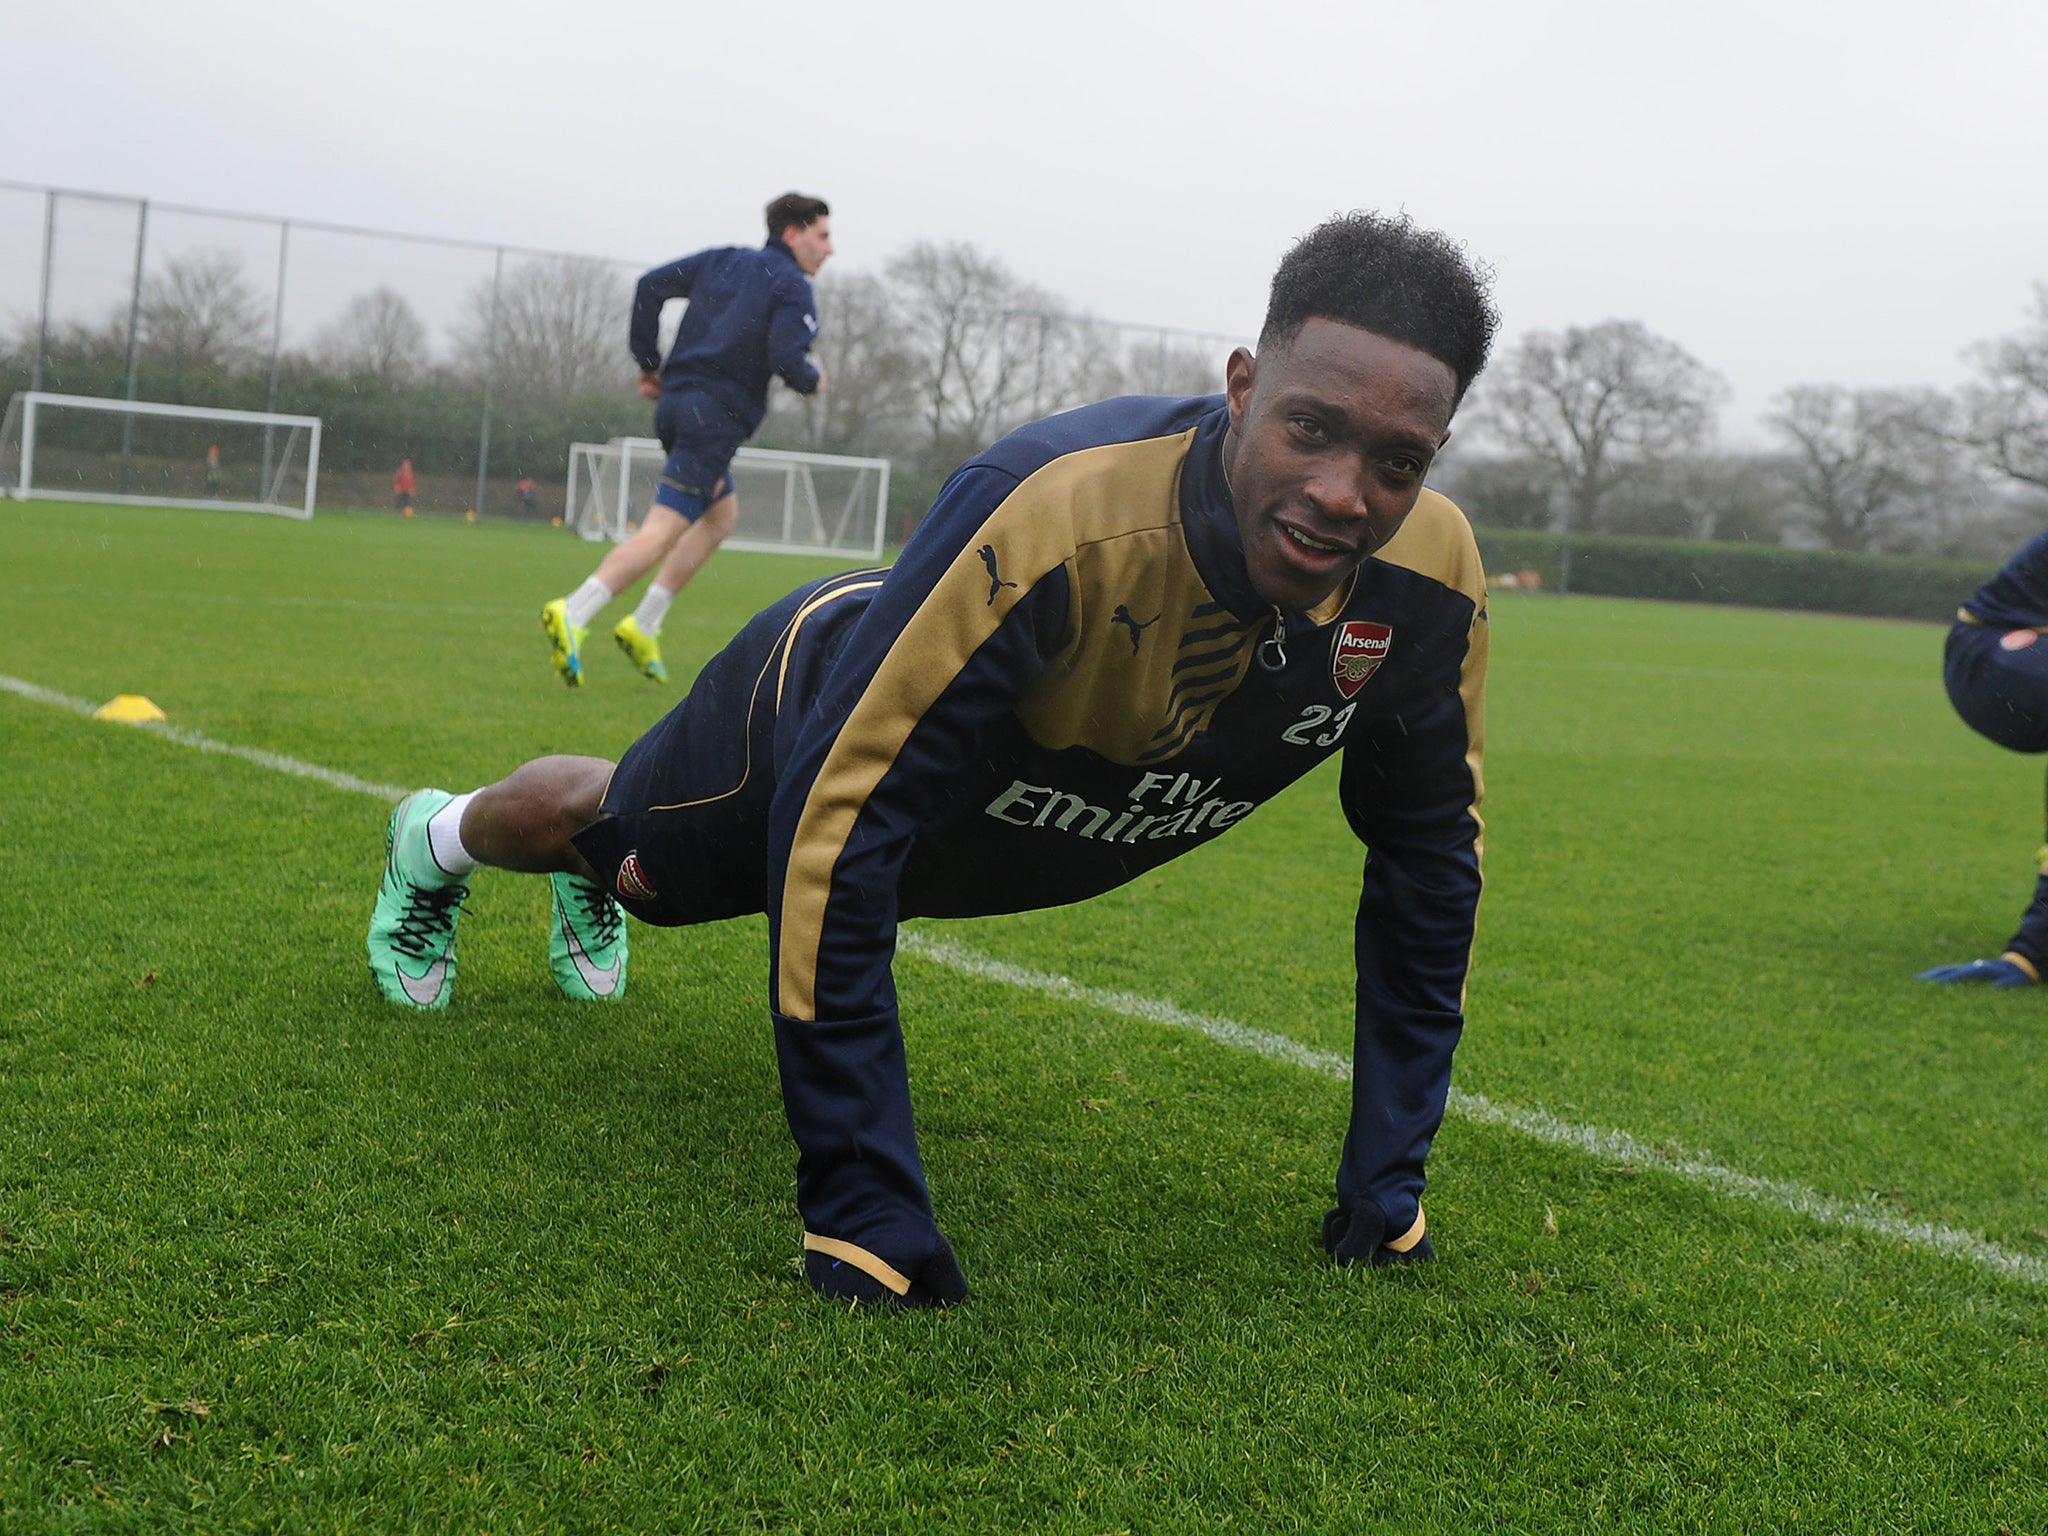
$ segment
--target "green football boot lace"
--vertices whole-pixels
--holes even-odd
[[[549,954],[550,969],[561,992],[573,1001],[616,1000],[625,992],[628,939],[623,910],[605,889],[573,874],[556,873],[549,876],[553,899]]]
[[[587,634],[587,627],[573,626],[568,617],[566,599],[556,599],[544,605],[541,614],[541,625],[550,642],[552,664],[566,685],[572,688],[580,687],[582,683],[580,648],[582,640]]]
[[[638,625],[636,615],[628,614],[615,628],[613,633],[616,643],[642,675],[653,681],[666,681],[668,674],[660,654],[658,636],[645,633]]]
[[[469,889],[466,883],[448,876],[433,860],[426,836],[429,820],[455,797],[441,790],[420,790],[399,803],[387,825],[387,860],[367,938],[370,970],[381,995],[395,1003],[419,1009],[443,1009],[449,1004],[456,972],[455,944],[456,924]]]

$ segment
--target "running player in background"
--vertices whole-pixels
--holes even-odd
[[[2033,754],[2048,752],[2048,599],[2048,531],[2027,542],[1959,611],[1945,647],[1944,679],[1950,699],[1963,721],[1988,739],[2015,751]],[[1919,973],[1920,979],[1946,983],[1983,981],[1998,987],[2037,985],[2048,975],[2048,849],[2044,849],[2043,871],[2016,933],[1997,957],[1944,965]]]
[[[668,457],[648,514],[635,534],[614,548],[575,592],[545,604],[541,615],[557,672],[570,688],[582,685],[581,645],[588,627],[605,605],[649,570],[660,567],[635,610],[614,626],[613,639],[644,677],[666,679],[657,637],[672,600],[737,524],[737,503],[728,471],[734,452],[760,424],[772,375],[803,395],[825,386],[825,372],[807,359],[819,327],[810,281],[833,253],[828,206],[822,199],[789,192],[768,205],[766,245],[707,249],[648,272],[638,282],[629,330],[629,348],[640,369],[639,393],[656,403],[656,432]],[[689,301],[666,362],[660,360],[656,334],[663,304],[674,297]]]

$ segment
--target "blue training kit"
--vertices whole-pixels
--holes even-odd
[[[636,363],[645,371],[659,370],[663,395],[656,414],[656,433],[669,456],[654,498],[694,521],[730,487],[725,477],[733,454],[762,421],[771,377],[780,376],[791,389],[806,395],[816,390],[820,375],[806,355],[819,330],[811,285],[786,244],[773,237],[762,248],[726,247],[701,251],[645,273],[637,284],[629,329],[629,348]],[[663,304],[676,297],[689,300],[665,363],[658,354],[657,331]]]
[[[1355,925],[1356,1029],[1351,1119],[1336,1177],[1339,1208],[1383,1213],[1388,1248],[1406,1254],[1423,1242],[1424,1162],[1444,1111],[1480,892],[1482,694],[1487,645],[1484,577],[1468,524],[1453,503],[1426,489],[1400,532],[1313,613],[1282,613],[1254,594],[1221,461],[1228,412],[1221,397],[1116,399],[1025,427],[956,471],[892,569],[847,572],[809,585],[757,616],[701,673],[689,696],[625,754],[579,847],[635,917],[678,924],[765,910],[770,918],[774,1031],[808,1245],[901,1289],[941,1248],[918,1149],[891,962],[900,918],[1019,911],[1075,901],[1112,889],[1220,834],[1319,764],[1340,752],[1339,803],[1367,853]]]
[[[1989,739],[2018,752],[2048,753],[2048,636],[2040,632],[2048,627],[2048,532],[2032,538],[1960,609],[1945,646],[1944,681],[1951,701],[1964,722]],[[2019,928],[2005,948],[2004,955],[2024,961],[2036,979],[2048,976],[2048,868],[2044,868]]]

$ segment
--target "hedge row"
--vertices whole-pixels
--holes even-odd
[[[1672,540],[1580,536],[1571,540],[1569,590],[1578,593],[1944,621],[1993,573],[1979,561],[1844,553],[1765,546]],[[1480,528],[1475,531],[1487,572],[1496,580],[1505,573],[1534,570],[1547,590],[1559,589],[1561,540],[1555,533]]]

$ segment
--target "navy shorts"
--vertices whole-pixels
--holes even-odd
[[[884,574],[869,568],[810,583],[757,615],[699,674],[686,697],[628,749],[611,774],[598,819],[575,834],[576,847],[630,915],[657,926],[687,925],[766,910],[768,816],[781,766],[844,641]]]
[[[655,420],[657,436],[668,455],[654,497],[655,503],[676,511],[692,523],[732,489],[728,470],[733,456],[748,435],[746,426],[708,395],[688,390],[665,391],[656,407]]]
[[[2028,629],[2012,629],[1959,622],[1952,627],[1945,647],[1944,680],[1951,702],[1964,722],[1991,740],[2010,749],[2028,753],[2048,752],[2048,638]]]

